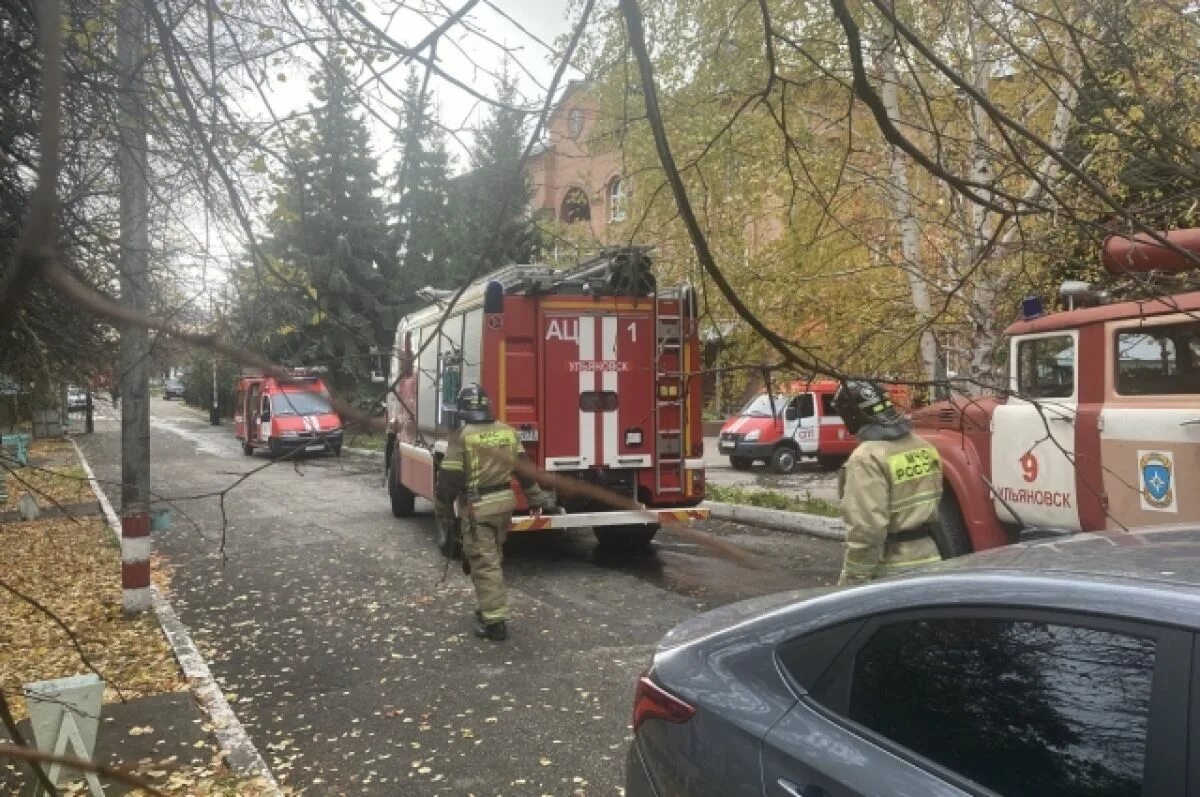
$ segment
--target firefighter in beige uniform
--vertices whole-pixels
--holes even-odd
[[[844,381],[833,400],[834,408],[860,442],[839,472],[839,491],[848,540],[839,584],[858,584],[941,560],[935,539],[938,504],[944,484],[938,451],[911,431],[911,426],[879,386],[863,381]]]
[[[513,469],[516,460],[527,457],[516,432],[505,424],[494,420],[487,394],[476,383],[463,387],[457,398],[458,419],[465,424],[450,437],[437,480],[436,497],[442,504],[438,512],[454,511],[448,507],[457,507],[462,538],[463,555],[475,588],[478,608],[476,612],[476,634],[482,638],[498,640],[506,639],[508,612],[502,569],[502,549],[516,501],[510,480],[516,475],[532,511],[538,513],[547,502],[537,483]]]

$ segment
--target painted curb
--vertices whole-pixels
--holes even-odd
[[[260,779],[263,787],[260,793],[266,797],[284,797],[273,775],[227,701],[191,638],[187,628],[180,620],[169,601],[151,584],[152,605],[157,619],[194,694],[213,722],[214,733],[231,769],[241,777]],[[100,503],[107,522],[120,544],[120,520],[78,444],[72,438],[72,442],[90,485]]]
[[[841,519],[810,514],[727,503],[705,501],[700,507],[711,509],[711,517],[781,530],[798,532],[821,538],[842,541],[846,538],[845,524]]]

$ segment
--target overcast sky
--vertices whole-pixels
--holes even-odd
[[[494,95],[494,77],[502,68],[505,49],[509,49],[525,104],[540,107],[556,66],[550,49],[559,37],[569,32],[575,19],[566,19],[566,0],[480,0],[464,21],[438,46],[438,65],[452,77],[488,96]],[[366,0],[367,15],[396,41],[413,46],[446,17],[448,10],[460,8],[463,0],[408,0]],[[309,91],[306,72],[315,70],[319,59],[311,52],[298,51],[292,54],[301,62],[288,69],[283,82],[276,79],[279,70],[272,70],[269,94],[271,114],[254,92],[242,96],[241,109],[266,123],[270,118],[305,112],[316,102]],[[467,166],[465,147],[470,145],[471,133],[486,112],[485,105],[458,86],[435,76],[430,84],[442,124],[460,133],[446,138],[458,172]],[[400,103],[389,91],[374,87],[367,98],[373,113],[366,114],[381,178],[389,183],[399,157],[394,134],[384,123],[397,124]],[[235,227],[214,231],[208,264],[217,269],[202,268],[189,282],[208,284],[223,282],[220,272],[228,261],[242,257],[246,247],[239,230]],[[202,211],[178,215],[196,242],[204,240]],[[405,65],[387,71],[388,84],[397,91],[402,90],[409,70]],[[269,212],[273,204],[267,191],[254,204],[260,214]],[[316,19],[313,7],[296,6],[295,14]],[[422,10],[391,12],[400,5]],[[262,180],[251,175],[245,175],[251,185]],[[568,72],[567,80],[579,74]]]

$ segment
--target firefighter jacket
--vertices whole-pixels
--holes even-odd
[[[446,455],[442,461],[437,483],[436,498],[449,504],[463,497],[477,515],[491,515],[511,513],[515,507],[516,498],[511,488],[511,478],[516,475],[531,507],[540,508],[545,502],[538,484],[528,477],[514,472],[516,459],[527,458],[515,430],[502,422],[494,421],[488,423],[469,423],[449,437]]]
[[[915,434],[908,433],[891,440],[865,440],[854,450],[839,473],[839,492],[847,534],[847,543],[840,583],[864,583],[873,579],[939,560],[940,556],[931,533],[935,527],[937,506],[942,492],[943,478],[940,458],[935,448]]]

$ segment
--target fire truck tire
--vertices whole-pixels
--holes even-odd
[[[946,485],[938,506],[938,526],[934,535],[939,551],[944,560],[972,553],[973,549],[962,512],[956,497],[951,489]]]
[[[436,542],[438,548],[445,557],[452,559],[459,558],[462,554],[460,538],[457,527],[459,522],[457,518],[435,518]]]
[[[847,457],[843,455],[818,455],[817,459],[819,467],[825,471],[837,471],[845,462]]]
[[[386,475],[392,513],[394,517],[401,518],[411,517],[415,510],[415,494],[399,482],[397,475],[393,471],[393,463],[389,461]]]
[[[798,455],[796,449],[789,445],[779,445],[773,450],[768,464],[775,473],[782,474],[790,474],[795,468],[798,461]]]
[[[599,527],[593,529],[599,545],[609,548],[622,548],[631,550],[647,548],[661,527],[657,524],[630,524]]]
[[[253,456],[254,452],[254,448],[250,442],[247,441],[242,443],[242,451],[245,456]]]
[[[745,457],[740,457],[732,456],[729,458],[732,468],[739,470],[748,470],[752,468],[753,463],[753,459]]]

